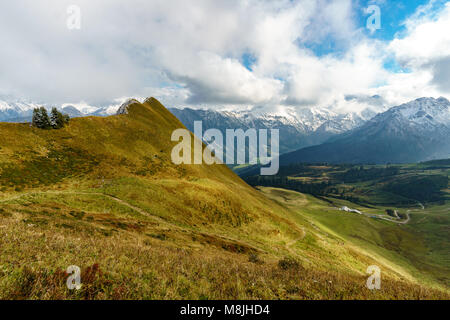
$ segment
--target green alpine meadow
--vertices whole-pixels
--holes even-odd
[[[64,318],[71,313],[84,317],[107,318],[142,314],[144,318],[189,320],[218,319],[269,319],[357,317],[409,318],[408,313],[447,314],[450,286],[450,0],[75,0],[21,0],[0,2],[0,311],[27,318],[54,315]]]
[[[373,180],[338,187],[351,189],[354,194],[364,193],[365,202],[355,202],[330,195],[316,196],[291,190],[287,187],[250,186],[224,165],[174,165],[169,158],[175,142],[169,143],[172,131],[183,126],[163,105],[152,97],[141,103],[135,101],[128,106],[127,113],[108,117],[88,117],[71,119],[63,128],[56,130],[36,128],[27,124],[0,124],[0,249],[0,299],[449,299],[448,210],[448,184],[442,187],[442,199],[423,209],[415,203],[404,202],[405,196],[391,197],[392,203],[378,202],[386,193],[365,194],[363,184],[377,184]],[[448,177],[448,164],[444,163],[429,173],[419,165],[403,169],[424,177]],[[380,266],[382,284],[380,290],[369,290],[367,268],[372,265]],[[73,265],[80,267],[81,289],[69,290],[67,268]],[[386,207],[408,215],[408,221],[387,216]],[[338,210],[345,205],[365,212],[360,214]],[[340,168],[320,167],[321,172],[338,174]],[[374,203],[367,206],[372,196]]]

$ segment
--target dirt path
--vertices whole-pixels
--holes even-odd
[[[391,222],[398,224],[405,224],[409,223],[410,219],[410,211],[409,209],[406,213],[406,219],[400,221],[389,218],[388,218],[384,216],[362,212],[362,214],[370,218],[375,217],[378,219],[379,219]]]
[[[247,242],[229,237],[210,233],[198,230],[194,230],[187,228],[181,227],[176,224],[172,223],[152,214],[121,199],[111,195],[102,193],[88,192],[77,192],[55,191],[45,191],[41,192],[33,192],[21,194],[20,196],[16,196],[9,198],[0,200],[0,203],[8,201],[14,201],[29,195],[48,194],[52,194],[56,195],[60,194],[79,195],[92,195],[104,197],[114,201],[133,210],[138,213],[144,216],[148,217],[161,224],[174,229],[181,231],[185,231],[220,239],[232,242],[246,246],[254,249],[258,251],[267,253],[267,251]],[[296,239],[294,243],[297,241]]]
[[[304,238],[305,234],[305,232],[304,232],[301,238],[298,238],[291,241],[286,244],[286,248],[289,252],[291,255],[299,257],[300,259],[305,261],[309,263],[311,263],[312,262],[303,255],[300,255],[293,249],[292,248],[297,242],[302,240]]]
[[[409,209],[406,213],[407,218],[405,220],[399,221],[391,219],[384,217],[378,217],[381,219],[392,222],[399,224],[407,224],[410,220],[410,211]]]
[[[110,199],[135,211],[142,215],[150,218],[162,224],[165,224],[177,229],[184,229],[184,228],[165,220],[131,204],[121,199],[111,195],[103,193],[91,192],[78,192],[56,191],[44,191],[40,192],[35,192],[25,193],[21,195],[5,199],[0,200],[0,202],[12,201],[17,200],[26,196],[31,195],[31,196],[41,194],[52,194],[56,195],[60,194],[64,195],[90,195],[99,196]]]
[[[104,197],[110,199],[119,203],[137,212],[142,215],[149,217],[163,224],[167,224],[173,227],[178,228],[182,228],[165,220],[161,218],[151,214],[125,201],[114,196],[102,193],[80,192],[76,192],[54,191],[43,191],[41,192],[35,192],[25,193],[19,196],[15,196],[13,197],[0,200],[0,203],[3,202],[18,200],[26,196],[30,196],[42,194],[52,194],[56,195],[60,194],[73,195],[91,195]]]

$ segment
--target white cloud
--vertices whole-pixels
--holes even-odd
[[[406,33],[403,37],[397,38],[390,42],[387,49],[393,53],[397,61],[404,68],[409,70],[405,73],[390,74],[387,78],[387,85],[378,90],[392,101],[398,103],[423,96],[438,96],[450,94],[450,32],[450,3],[447,3],[440,11],[434,8],[434,1],[430,1],[428,4],[418,8],[415,14],[404,23],[407,28]]]
[[[406,25],[408,25],[407,36],[401,39],[394,39],[390,45],[390,49],[393,50],[399,62],[406,67],[413,68],[421,67],[435,60],[449,57],[450,53],[450,3],[448,3],[444,9],[436,16],[430,17],[427,15],[422,18],[412,19],[408,20]]]
[[[219,1],[197,0],[193,2],[181,0],[131,0],[126,2],[119,0],[59,0],[20,0],[0,3],[0,38],[2,42],[0,53],[0,93],[11,93],[36,100],[51,102],[85,101],[90,104],[99,104],[125,96],[156,96],[169,106],[189,105],[198,106],[250,105],[273,106],[289,104],[295,106],[312,105],[362,109],[370,99],[346,100],[346,96],[368,97],[379,94],[390,104],[403,102],[421,95],[440,95],[450,91],[450,35],[450,5],[437,14],[426,6],[406,22],[406,35],[389,43],[368,39],[355,22],[354,15],[359,8],[350,0],[301,0],[295,1],[227,0]],[[66,8],[73,3],[81,7],[81,31],[66,29]],[[383,68],[384,60],[391,55],[395,56],[401,65],[410,69],[410,73],[392,73]],[[316,55],[308,48],[325,44],[332,40],[340,54]],[[243,54],[251,55],[255,60],[249,71],[242,63]]]

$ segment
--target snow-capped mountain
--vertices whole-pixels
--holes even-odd
[[[115,100],[111,104],[104,106],[94,106],[84,103],[66,103],[58,105],[43,103],[30,102],[22,99],[17,99],[7,96],[0,96],[0,121],[9,122],[22,122],[31,121],[32,114],[34,109],[42,106],[49,110],[53,107],[55,107],[62,112],[67,114],[71,117],[80,117],[92,115],[105,116],[113,115],[124,101],[127,100],[124,98]]]
[[[0,97],[0,121],[7,121],[31,116],[32,112],[34,108],[38,107],[38,105],[33,103],[22,100],[15,100],[8,97]]]
[[[183,109],[169,109],[188,129],[193,130],[193,122],[200,119],[203,123],[203,129],[216,128],[221,130],[225,133],[226,129],[241,129],[246,130],[250,128],[261,129],[271,129],[275,128],[280,130],[280,152],[284,153],[308,146],[320,144],[330,138],[359,126],[369,120],[370,116],[354,113],[340,114],[325,108],[299,108],[281,106],[270,111],[256,107],[241,111],[228,111],[200,110],[187,108]],[[50,110],[53,106],[72,117],[80,117],[92,115],[101,116],[114,115],[126,98],[118,99],[105,106],[94,106],[84,103],[68,103],[57,105],[30,102],[22,100],[15,100],[10,97],[0,97],[0,121],[17,122],[31,121],[33,109],[42,106]]]
[[[420,98],[411,102],[407,103],[391,109],[385,113],[383,119],[387,118],[396,119],[420,130],[427,130],[442,126],[450,127],[450,102],[445,98],[442,97],[437,99],[429,98]]]
[[[177,109],[173,108],[169,109],[189,130],[193,130],[194,121],[202,121],[203,130],[214,128],[221,130],[224,134],[226,129],[236,129],[240,128],[246,130],[250,128],[261,129],[280,129],[280,152],[283,153],[295,150],[304,147],[319,144],[334,136],[355,128],[366,122],[370,118],[365,118],[361,115],[355,113],[339,114],[327,109],[312,108],[314,109],[303,108],[298,110],[294,108],[284,107],[274,112],[266,112],[256,109],[241,111],[196,110],[188,108],[182,109]]]
[[[305,108],[285,107],[279,107],[275,112],[268,112],[260,111],[256,108],[244,111],[232,112],[221,112],[224,114],[238,118],[249,124],[255,121],[259,121],[265,124],[269,127],[281,124],[293,126],[302,132],[309,133],[317,131],[328,132],[335,134],[344,132],[359,126],[377,114],[369,109],[359,113],[354,112],[350,113],[340,113],[333,111],[328,108]]]
[[[281,157],[281,163],[285,164],[297,162],[324,162],[347,163],[398,163],[415,162],[450,157],[450,102],[445,98],[421,98],[393,108],[377,115],[360,127],[356,128],[336,137],[321,145],[302,149],[285,155]]]

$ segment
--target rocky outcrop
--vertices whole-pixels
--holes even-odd
[[[129,99],[120,106],[116,113],[116,115],[128,114],[129,107],[133,104],[137,103],[141,103],[135,99]]]

